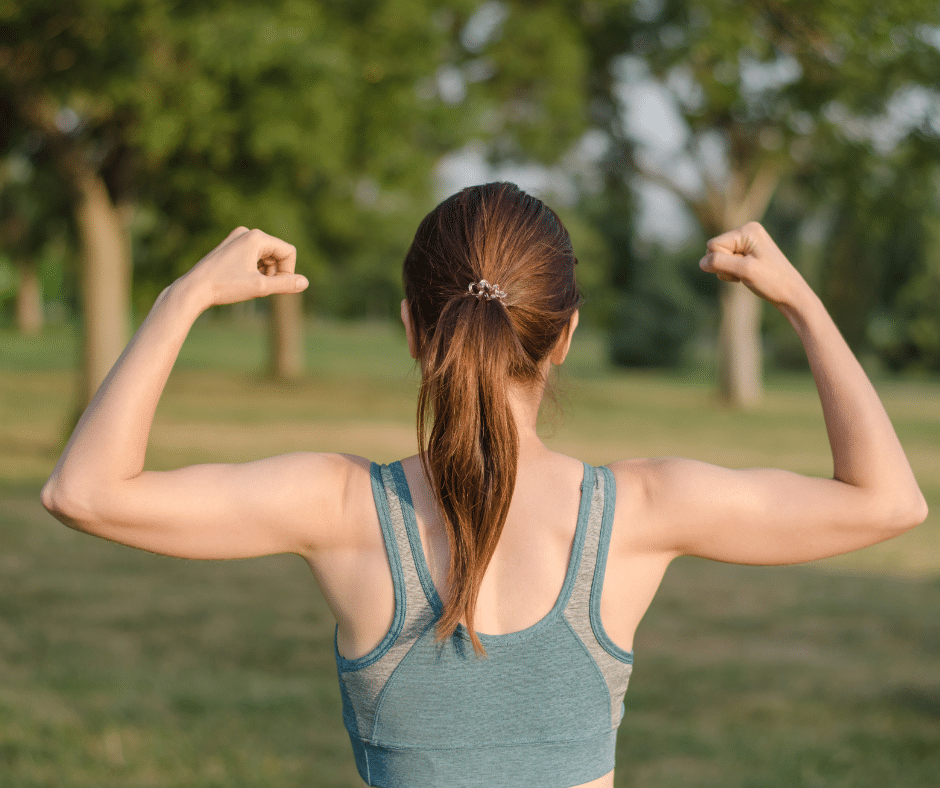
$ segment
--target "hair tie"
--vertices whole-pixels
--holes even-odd
[[[482,279],[478,282],[473,282],[469,284],[468,289],[469,293],[479,299],[484,298],[489,301],[495,299],[502,300],[507,296],[506,292],[500,289],[498,284],[490,284],[486,279]]]

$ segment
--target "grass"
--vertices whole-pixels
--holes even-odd
[[[356,776],[342,723],[332,650],[332,620],[302,561],[293,557],[217,563],[168,560],[93,539],[60,527],[38,506],[37,493],[60,448],[76,381],[71,367],[76,337],[60,328],[32,341],[0,334],[0,728],[0,786],[15,788],[109,786],[127,787],[354,786]],[[618,786],[635,788],[833,786],[935,786],[940,769],[940,555],[937,548],[940,495],[940,384],[892,381],[878,384],[934,511],[925,526],[881,546],[799,568],[732,567],[688,558],[675,562],[636,637],[637,664],[618,743]],[[207,460],[237,460],[294,449],[352,450],[385,462],[414,450],[413,404],[416,382],[400,333],[385,326],[312,325],[308,337],[308,378],[295,384],[276,384],[253,372],[263,365],[263,330],[249,322],[202,321],[187,344],[158,412],[147,464],[154,469]],[[774,382],[760,408],[746,414],[727,411],[714,402],[705,372],[686,377],[614,372],[603,368],[603,344],[595,337],[579,336],[560,395],[566,414],[545,427],[552,444],[596,464],[631,455],[680,454],[736,466],[773,464],[808,473],[829,473],[825,432],[810,381],[797,376]]]

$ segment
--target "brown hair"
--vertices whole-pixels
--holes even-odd
[[[576,261],[568,233],[555,213],[540,201],[507,182],[467,188],[444,201],[422,220],[403,264],[404,287],[422,371],[417,417],[419,448],[425,448],[421,460],[447,530],[450,545],[449,592],[436,630],[439,641],[450,636],[464,618],[476,653],[485,653],[473,626],[479,588],[502,531],[514,491],[518,454],[518,436],[505,385],[509,379],[525,384],[541,384],[542,363],[562,337],[581,301],[574,274]],[[499,286],[505,296],[489,299],[475,295],[468,287],[484,279]]]

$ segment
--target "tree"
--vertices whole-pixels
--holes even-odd
[[[621,23],[630,36],[622,58],[614,63],[625,80],[648,80],[670,99],[685,129],[683,146],[658,157],[654,148],[639,146],[631,163],[644,178],[663,185],[683,200],[709,237],[751,219],[761,219],[781,181],[812,168],[851,140],[877,150],[879,129],[891,124],[891,103],[912,92],[932,93],[940,59],[930,31],[936,30],[936,3],[920,0],[885,2],[873,7],[849,3],[820,3],[807,0],[758,0],[730,3],[720,0],[667,0],[631,4],[632,19]],[[759,399],[761,363],[759,302],[740,285],[721,286],[720,372],[721,394],[729,402],[744,406]],[[915,130],[901,126],[901,138]]]
[[[472,139],[487,138],[503,159],[522,152],[543,161],[569,146],[583,125],[581,49],[565,41],[564,17],[551,10],[509,14],[502,22],[506,38],[479,24],[498,4],[454,3],[445,11],[429,0],[385,0],[381,2],[220,2],[180,5],[161,0],[69,0],[4,6],[0,92],[21,134],[37,134],[72,196],[72,212],[82,247],[89,392],[94,388],[126,339],[131,254],[126,229],[132,226],[138,280],[152,290],[214,244],[219,233],[239,224],[261,226],[295,243],[315,305],[336,307],[359,299],[358,284],[371,281],[368,303],[381,312],[387,310],[399,275],[389,260],[400,255],[433,190],[431,175],[439,156]],[[298,372],[298,300],[274,302],[271,309],[274,368],[286,376]]]
[[[33,163],[46,172],[46,161],[58,173],[59,191],[65,195],[81,252],[81,291],[84,321],[84,399],[89,398],[122,350],[129,334],[131,260],[128,226],[133,207],[123,135],[129,121],[135,87],[137,54],[145,48],[147,30],[144,5],[129,0],[109,5],[81,0],[38,1],[25,4],[4,4],[0,9],[0,102],[5,108],[4,153],[28,138],[34,151]]]
[[[40,277],[40,260],[50,247],[64,235],[60,217],[63,207],[60,200],[55,199],[55,183],[44,170],[48,169],[41,161],[37,167],[31,165],[22,151],[13,149],[3,162],[0,180],[0,234],[6,254],[10,256],[15,272],[16,285],[14,323],[19,333],[29,336],[39,334],[44,324],[44,308]]]
[[[824,254],[819,273],[821,295],[852,349],[867,355],[877,354],[884,365],[894,370],[908,367],[937,368],[940,346],[940,324],[937,320],[937,285],[940,280],[940,247],[938,241],[940,210],[940,138],[927,127],[879,157],[863,146],[850,147],[845,154],[851,162],[835,161],[830,164],[844,173],[842,188],[818,192],[824,216],[828,216],[821,244]]]

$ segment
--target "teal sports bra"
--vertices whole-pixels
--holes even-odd
[[[406,478],[400,463],[371,466],[372,487],[393,579],[395,612],[390,631],[373,651],[359,659],[346,659],[335,650],[345,721],[360,776],[368,785],[383,788],[421,788],[477,786],[538,786],[542,788],[569,788],[601,777],[614,769],[614,748],[634,656],[611,642],[600,622],[600,600],[615,503],[615,486],[611,470],[585,465],[577,527],[565,580],[554,607],[544,618],[526,629],[503,635],[479,635],[489,656],[478,658],[462,625],[444,644],[436,643],[434,625],[443,609],[425,561]]]

